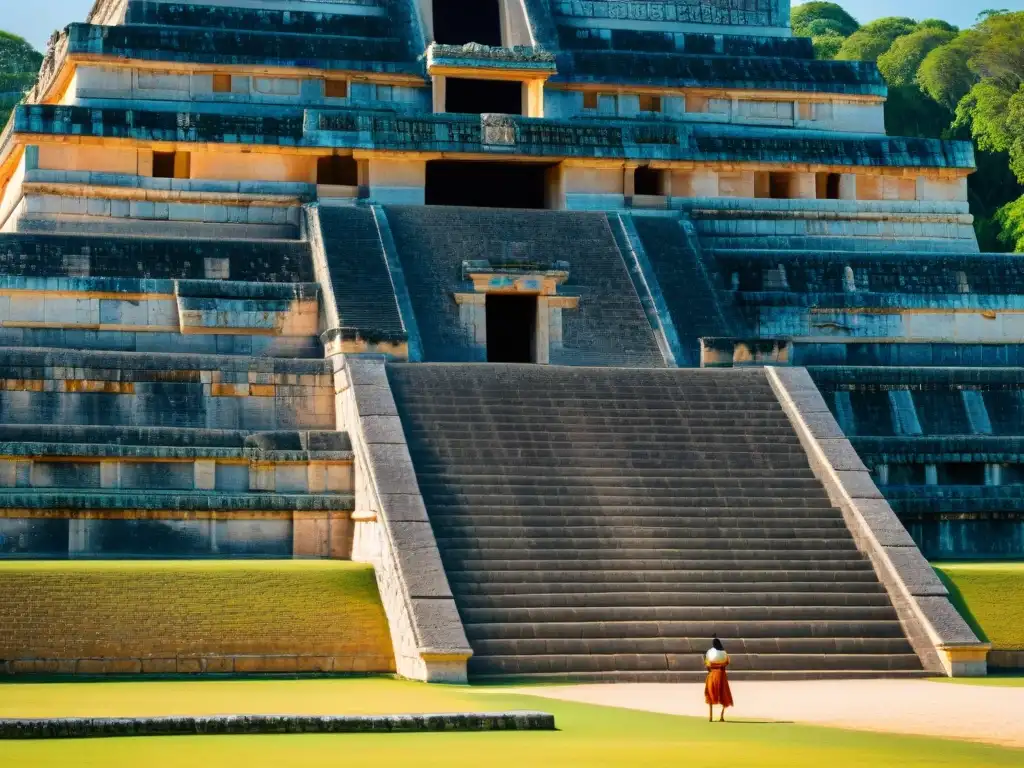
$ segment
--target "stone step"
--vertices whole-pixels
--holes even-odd
[[[743,592],[705,591],[641,591],[553,593],[500,595],[474,594],[459,590],[459,601],[464,610],[483,609],[583,608],[661,607],[686,607],[799,606],[803,607],[854,606],[891,607],[887,595],[882,591],[855,593],[808,591]]]
[[[601,492],[566,494],[521,492],[518,496],[520,509],[530,507],[546,509],[567,507],[585,510],[596,506],[618,510],[654,508],[669,510],[681,510],[699,508],[725,508],[733,512],[747,508],[763,511],[785,509],[833,509],[826,496],[810,498],[797,495],[775,498],[765,498],[757,495],[745,496],[728,493],[717,495],[687,496],[638,493],[630,494],[609,489]],[[430,508],[442,505],[468,505],[475,509],[494,508],[510,496],[502,493],[460,493],[444,491],[424,494]]]
[[[538,655],[572,655],[628,653],[651,654],[691,654],[700,655],[704,646],[696,639],[671,637],[633,638],[626,640],[591,638],[492,640],[478,640],[474,642],[479,653],[485,656]],[[905,638],[810,638],[752,638],[727,640],[730,656],[766,653],[796,655],[817,654],[852,654],[897,655],[911,653],[910,647]]]
[[[659,555],[684,558],[701,552],[708,556],[739,551],[750,554],[787,556],[797,552],[822,552],[851,554],[859,552],[850,537],[816,538],[755,538],[741,550],[737,550],[735,541],[732,537],[673,538],[628,536],[614,539],[598,538],[525,538],[521,537],[455,538],[446,535],[437,539],[438,546],[451,557],[481,556],[504,557],[523,555],[546,559],[557,557],[575,558],[588,558],[597,556],[626,557]]]
[[[636,483],[648,479],[655,482],[664,479],[701,479],[714,469],[695,469],[687,467],[640,469],[632,468],[627,471],[611,472],[605,467],[595,468],[577,467],[571,478],[605,478],[611,476],[634,479]],[[432,469],[418,468],[417,475],[421,483],[428,480],[454,478],[504,477],[510,468],[491,465],[450,467],[436,464]],[[532,477],[560,479],[567,477],[561,468],[552,466],[518,466],[514,467],[518,473]],[[766,478],[765,470],[758,468],[734,468],[725,473],[715,473],[737,480]],[[790,480],[817,480],[809,466],[773,473],[772,477]]]
[[[646,594],[653,601],[657,601],[660,595],[685,595],[704,596],[713,601],[720,600],[724,605],[735,599],[752,601],[769,600],[771,595],[813,595],[822,600],[848,598],[852,600],[863,595],[874,595],[888,601],[884,587],[875,580],[846,581],[832,580],[749,581],[730,582],[697,581],[683,582],[630,581],[621,583],[605,582],[576,583],[572,582],[541,584],[534,582],[452,582],[452,589],[465,601],[479,597],[525,596],[529,598],[550,596],[554,599],[563,596],[585,601],[589,598],[613,600],[616,594]]]
[[[489,674],[477,672],[472,673],[473,681],[482,685],[499,682],[505,684],[518,682],[550,685],[574,683],[581,684],[614,683],[704,683],[706,671],[680,672],[652,671],[608,672]],[[783,670],[757,671],[748,670],[730,671],[730,679],[736,681],[776,681],[900,679],[921,679],[933,677],[935,673],[922,670],[810,670],[788,671]]]
[[[621,541],[641,542],[645,545],[677,547],[681,544],[702,539],[722,539],[747,538],[760,544],[767,539],[778,541],[811,540],[820,541],[823,545],[837,540],[849,542],[849,535],[841,523],[832,527],[809,527],[795,528],[779,526],[716,527],[618,526],[607,525],[571,526],[552,524],[550,520],[532,526],[519,520],[503,525],[478,525],[471,519],[463,524],[446,520],[444,535],[436,540],[442,546],[458,546],[469,542],[495,545],[499,542],[514,542],[516,546],[563,546],[577,544],[582,548],[601,546],[620,546]]]
[[[675,567],[639,571],[610,568],[605,570],[570,568],[551,568],[549,562],[544,568],[514,569],[489,568],[479,571],[446,569],[453,591],[465,583],[485,585],[525,585],[546,587],[580,585],[638,585],[665,584],[674,588],[689,587],[695,584],[717,585],[721,583],[733,584],[807,582],[821,582],[823,591],[831,583],[866,582],[877,585],[876,574],[867,563],[860,564],[850,563],[851,568],[837,569],[823,566],[819,563],[805,563],[799,568],[759,568],[723,570],[718,563],[708,568],[688,563],[682,568],[678,562]]]
[[[806,456],[786,449],[766,449],[755,453],[750,450],[740,451],[659,448],[655,446],[642,450],[603,447],[591,448],[584,446],[508,446],[496,441],[492,446],[436,447],[412,446],[411,454],[415,460],[433,464],[440,462],[459,464],[468,460],[478,465],[507,466],[512,460],[518,465],[563,460],[567,466],[598,467],[610,460],[614,463],[640,462],[647,460],[658,460],[668,466],[679,466],[698,469],[760,468],[767,473],[786,470],[791,467],[807,468],[808,464]]]
[[[823,502],[803,507],[771,507],[772,515],[764,516],[764,506],[748,507],[705,505],[690,507],[683,506],[575,505],[551,505],[540,508],[526,508],[515,503],[495,504],[472,508],[457,504],[431,504],[430,519],[438,525],[478,523],[482,525],[515,525],[547,527],[562,525],[605,526],[681,526],[710,524],[738,527],[756,526],[783,527],[790,525],[845,525],[839,511]]]
[[[703,662],[701,654],[645,654],[624,652],[616,654],[550,655],[473,656],[469,661],[471,674],[524,674],[560,672],[701,671]],[[826,670],[835,672],[862,671],[920,671],[920,660],[913,653],[899,654],[773,654],[730,654],[730,670],[785,671]]]
[[[548,571],[596,571],[600,573],[625,569],[633,571],[660,571],[683,567],[695,570],[729,569],[733,571],[777,571],[806,570],[808,565],[815,565],[831,571],[862,570],[871,566],[857,552],[844,559],[843,553],[817,552],[785,553],[785,556],[741,557],[715,557],[706,555],[700,560],[676,557],[614,557],[602,551],[601,557],[588,558],[582,557],[551,559],[525,553],[523,559],[517,560],[496,559],[488,557],[462,557],[448,553],[443,553],[444,568],[454,575],[487,566],[494,572],[544,569]]]
[[[804,472],[810,470],[806,456],[795,453],[771,457],[771,461],[752,466],[747,453],[738,453],[728,457],[716,456],[712,458],[681,462],[675,457],[659,455],[654,449],[641,456],[628,452],[619,456],[583,455],[569,456],[553,452],[543,457],[517,456],[515,466],[521,471],[532,473],[536,467],[564,471],[571,476],[578,472],[598,473],[604,470],[625,474],[638,470],[657,471],[672,471],[677,470],[693,472],[728,469],[730,473],[741,471],[748,473],[784,472],[788,475],[795,471]],[[449,451],[442,455],[433,455],[429,452],[416,450],[414,445],[411,451],[418,473],[433,473],[455,465],[467,474],[490,473],[508,466],[507,456],[483,456],[477,451],[460,451],[455,462]]]
[[[513,466],[503,475],[425,475],[417,477],[422,491],[442,493],[450,489],[460,489],[464,492],[487,493],[493,488],[515,493],[534,490],[575,492],[579,491],[634,490],[649,493],[689,493],[697,491],[734,492],[744,495],[754,492],[782,493],[787,495],[814,493],[825,494],[821,484],[816,478],[790,478],[768,475],[758,478],[730,478],[726,473],[701,477],[686,477],[640,478],[626,474],[617,476],[607,475],[600,477],[536,477],[529,474],[519,474]]]
[[[471,608],[464,606],[459,610],[466,624],[571,623],[596,622],[643,622],[648,621],[681,622],[700,621],[723,622],[774,621],[799,622],[844,621],[854,622],[897,620],[893,606],[824,606],[765,605],[761,606],[630,606],[506,608]]]
[[[507,623],[465,623],[466,633],[471,642],[482,640],[555,639],[611,639],[628,640],[648,638],[689,638],[697,648],[709,649],[713,636],[718,635],[728,644],[731,638],[760,639],[811,638],[876,638],[905,639],[900,623],[894,619],[853,621],[845,620],[783,621],[747,620],[722,620],[717,621],[699,620],[678,621],[664,620],[565,622],[546,621]]]

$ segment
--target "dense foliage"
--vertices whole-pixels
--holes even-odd
[[[25,91],[31,87],[37,74],[43,58],[27,41],[15,35],[0,30],[0,120],[0,124],[5,123],[11,110],[21,99]]]
[[[969,178],[969,197],[982,250],[1024,250],[1024,12],[986,11],[972,29],[962,30],[936,18],[918,22],[905,17],[886,17],[861,26],[835,2],[810,2],[793,9],[792,19],[794,34],[812,37],[817,57],[827,59],[864,60],[876,62],[890,89],[886,110],[886,129],[894,135],[972,139],[976,142],[978,171]]]

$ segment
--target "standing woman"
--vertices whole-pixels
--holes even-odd
[[[729,664],[729,658],[720,640],[715,636],[713,640],[712,648],[705,655],[704,663],[708,672],[705,685],[705,700],[709,707],[709,722],[713,720],[713,709],[716,704],[722,707],[720,721],[724,722],[725,709],[733,705],[733,700],[727,676],[726,669]]]

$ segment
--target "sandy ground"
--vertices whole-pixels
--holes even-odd
[[[956,738],[1024,748],[1024,687],[1000,687],[951,684],[921,680],[731,682],[736,707],[727,711],[726,719],[805,723],[861,730]],[[521,688],[520,693],[582,703],[601,704],[668,714],[708,717],[703,698],[703,684],[604,684]]]

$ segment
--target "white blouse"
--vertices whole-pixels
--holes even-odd
[[[708,650],[705,657],[708,663],[721,663],[728,660],[728,654],[723,650],[718,650],[714,648]]]

